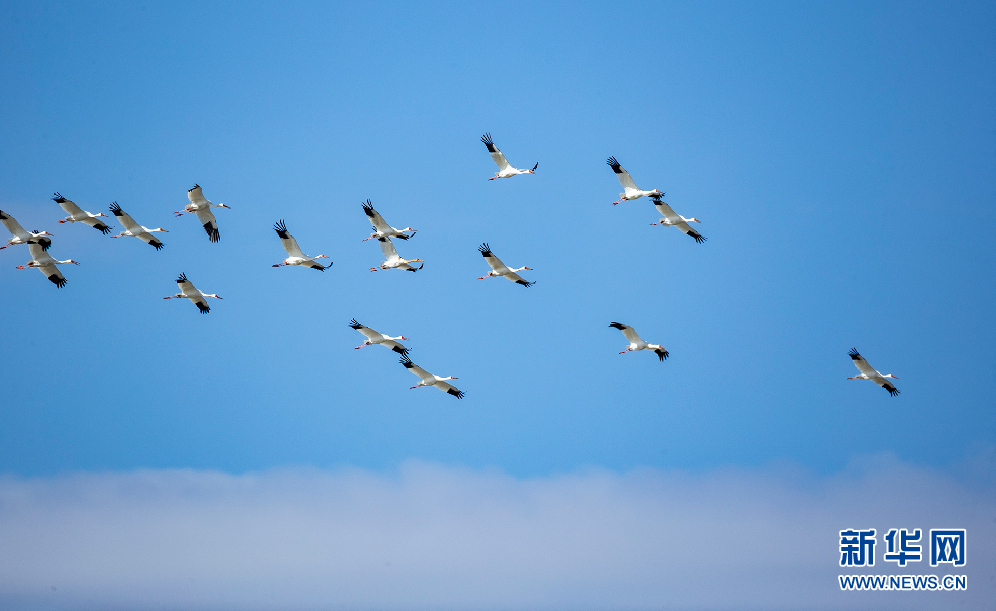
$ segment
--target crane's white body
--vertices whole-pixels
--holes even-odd
[[[375,230],[369,237],[362,241],[378,238],[395,238],[407,240],[415,234],[416,230],[410,227],[402,229],[398,229],[388,224],[383,218],[372,206],[372,202],[368,199],[363,205],[363,209],[369,221]],[[411,236],[403,232],[407,231],[412,231]]]
[[[446,382],[452,380],[458,379],[455,377],[441,377],[433,375],[415,364],[405,355],[402,355],[400,362],[413,373],[417,375],[421,379],[420,383],[409,388],[413,389],[423,387],[434,386],[442,391],[461,399],[464,397],[464,393]]]
[[[169,232],[162,228],[150,228],[140,225],[134,221],[132,217],[123,211],[117,203],[113,202],[110,209],[118,220],[126,228],[118,234],[110,237],[112,238],[125,237],[135,237],[159,250],[163,248],[163,243],[150,234],[153,232]]]
[[[616,205],[625,200],[633,200],[644,196],[663,195],[657,188],[649,191],[639,189],[636,185],[628,171],[622,168],[614,157],[610,157],[606,163],[612,168],[624,190],[620,195],[620,199],[612,203]]]
[[[359,349],[370,345],[374,345],[378,344],[383,345],[400,354],[405,355],[408,353],[408,349],[396,340],[407,340],[408,338],[401,336],[392,337],[378,332],[357,322],[355,318],[351,320],[350,327],[360,332],[366,339],[362,345],[356,347],[355,349]]]
[[[492,253],[488,244],[484,242],[479,249],[486,261],[492,269],[486,276],[478,277],[478,279],[483,279],[489,277],[504,277],[518,284],[528,287],[532,286],[536,282],[528,282],[519,276],[516,272],[524,270],[528,270],[532,271],[532,269],[524,266],[519,268],[509,268],[497,257]]]
[[[53,199],[69,216],[57,222],[61,223],[70,223],[81,222],[97,229],[104,234],[111,232],[109,226],[97,217],[103,217],[107,218],[107,215],[100,213],[94,214],[82,209],[72,201],[62,197],[60,193],[55,192]]]
[[[231,208],[224,203],[216,204],[212,203],[203,196],[202,189],[197,183],[193,188],[189,189],[187,195],[190,203],[186,204],[184,211],[175,211],[175,216],[180,216],[187,213],[195,213],[207,234],[211,242],[217,242],[221,239],[216,218],[209,208],[214,207],[218,207]]]
[[[27,244],[30,242],[36,242],[43,250],[47,250],[51,244],[51,240],[41,236],[49,236],[54,235],[46,231],[32,232],[24,230],[14,217],[0,210],[0,222],[9,230],[13,237],[9,239],[7,243],[0,247],[0,249],[4,249],[9,246]]]
[[[389,269],[402,269],[406,271],[416,272],[422,268],[422,264],[417,268],[410,265],[410,263],[423,261],[417,258],[410,260],[403,259],[398,254],[391,240],[388,238],[378,238],[378,242],[386,260],[379,266],[370,268],[370,271],[375,271]]]
[[[697,218],[687,218],[677,214],[673,210],[668,204],[663,201],[659,195],[652,195],[651,197],[654,201],[654,205],[662,216],[661,221],[650,225],[661,225],[665,227],[674,226],[694,239],[698,243],[702,243],[707,239],[689,226],[689,222],[702,223]]]
[[[627,325],[613,321],[609,326],[620,330],[630,343],[626,349],[618,354],[624,354],[630,351],[649,350],[653,351],[658,355],[660,360],[663,361],[669,356],[669,352],[662,346],[657,344],[651,344],[641,339],[634,329]]]
[[[319,263],[315,259],[324,258],[330,258],[323,254],[312,257],[306,256],[300,249],[296,240],[287,230],[284,221],[280,220],[274,225],[274,229],[277,233],[281,240],[282,245],[288,255],[281,263],[272,265],[276,267],[291,265],[297,265],[319,270],[324,271],[333,264],[331,262],[327,267]]]
[[[205,298],[210,297],[218,299],[223,299],[216,294],[206,294],[197,289],[186,277],[182,272],[176,281],[181,292],[171,296],[167,296],[162,299],[167,299],[186,298],[196,305],[202,314],[210,313],[210,309]]]
[[[52,282],[59,288],[65,287],[66,282],[65,278],[56,266],[62,264],[80,264],[74,260],[56,260],[38,243],[34,241],[29,241],[28,244],[30,256],[33,258],[21,266],[17,266],[16,269],[22,269],[37,268]]]
[[[503,154],[493,143],[489,132],[480,139],[486,146],[493,160],[500,170],[495,175],[487,180],[493,180],[499,178],[506,178],[521,174],[534,173],[538,166],[538,161],[532,169],[518,169],[510,165]]]
[[[900,391],[890,382],[885,378],[898,379],[893,374],[882,374],[876,370],[859,354],[854,347],[849,353],[854,364],[861,373],[857,376],[852,377],[847,379],[855,379],[870,380],[884,388],[893,396],[900,394]]]

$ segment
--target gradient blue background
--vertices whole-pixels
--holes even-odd
[[[0,207],[29,228],[54,232],[53,256],[82,261],[64,270],[70,283],[59,291],[37,272],[13,270],[28,258],[25,246],[0,250],[3,325],[0,471],[29,476],[76,470],[188,467],[240,472],[296,464],[390,469],[410,457],[474,467],[496,466],[518,477],[563,472],[587,465],[700,469],[787,460],[827,474],[857,455],[886,451],[922,465],[946,465],[995,442],[993,322],[996,11],[991,3],[669,3],[352,5],[176,2],[167,7],[126,3],[5,3],[0,10]],[[169,228],[161,253],[133,239],[110,240],[84,225],[57,225],[64,212],[48,198],[56,190],[94,213],[117,201],[142,224]],[[414,361],[439,376],[457,375],[463,402],[431,389],[408,390],[417,380],[380,346],[354,351],[363,338],[347,326],[351,317],[386,334],[408,336]],[[643,189],[660,188],[678,213],[699,218],[706,244],[649,224],[659,218],[647,198],[611,207],[621,189],[604,159],[614,154]],[[382,260],[359,204],[368,198],[393,225],[419,229],[398,251],[427,261],[420,274],[366,271]],[[271,225],[282,218],[308,254],[328,254],[336,264],[327,273],[269,267],[285,257]],[[172,218],[196,181],[218,209],[222,241],[211,245],[193,217]],[[474,280],[488,270],[475,247],[485,240],[508,265],[533,267],[529,291],[501,279]],[[626,341],[607,324],[618,319],[666,346],[672,357],[662,365],[652,353],[618,355]],[[182,271],[202,290],[224,296],[204,317],[188,302],[164,301]],[[539,162],[537,174],[488,182],[495,168],[479,138],[486,131],[519,168]],[[898,375],[899,397],[860,380],[846,353],[853,345],[881,372]]]

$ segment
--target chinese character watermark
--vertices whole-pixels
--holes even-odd
[[[884,555],[884,560],[888,561],[897,562],[899,567],[905,567],[907,562],[917,562],[921,561],[921,546],[912,544],[919,542],[921,538],[921,530],[918,529],[911,533],[907,530],[891,529],[884,537],[887,547],[887,551]]]
[[[936,566],[941,563],[949,563],[955,566],[961,566],[965,564],[965,549],[966,529],[930,529],[931,566]]]
[[[848,529],[840,531],[840,549],[841,555],[840,566],[874,566],[874,550],[876,541],[875,537],[876,533],[875,529],[863,530]]]

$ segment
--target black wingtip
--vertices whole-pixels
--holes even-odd
[[[885,387],[886,389],[890,394],[890,396],[896,396],[901,393],[900,392],[897,388],[893,387],[894,388]]]
[[[407,355],[409,349],[403,347],[399,345],[392,347],[392,350],[398,353],[403,355]]]
[[[66,284],[67,281],[63,278],[60,278],[54,274],[47,277],[52,282],[59,288],[63,288]]]
[[[623,324],[617,322],[613,322],[608,326],[610,327],[622,330],[627,326]]]
[[[669,357],[669,352],[665,350],[662,351],[655,351],[658,355],[660,359],[662,362]]]
[[[355,330],[357,330],[364,327],[364,326],[357,322],[355,318],[352,318],[350,322],[349,326]]]
[[[701,235],[696,232],[689,233],[689,235],[698,243],[703,243],[708,239]]]
[[[43,251],[48,251],[52,243],[52,241],[48,238],[42,238],[36,241],[41,247]],[[35,231],[34,233],[40,233]]]
[[[621,173],[621,167],[619,163],[613,155],[607,159],[606,163],[617,173]]]
[[[185,273],[181,273],[178,277],[176,281],[178,284],[187,281],[187,276],[186,278]]]
[[[465,395],[465,393],[454,388],[453,388],[449,390],[448,389],[447,393],[456,397],[459,399],[463,399]]]
[[[121,208],[115,200],[110,206],[110,211],[116,216],[121,216],[123,213]]]
[[[488,243],[483,243],[480,245],[478,250],[482,253],[482,255],[486,257],[488,256],[492,256],[492,253]]]
[[[164,246],[164,244],[157,240],[153,240],[155,241],[150,242],[150,245],[154,247],[157,251],[161,250]]]
[[[537,283],[535,281],[529,282],[528,282],[524,280],[519,280],[521,281],[516,281],[517,284],[522,285],[527,288],[532,286]]]
[[[368,199],[365,204],[362,204],[365,214],[370,217],[374,217],[374,209],[372,203],[370,199]]]
[[[852,348],[852,350],[848,353],[852,360],[858,360],[862,358],[856,349],[857,348]]]
[[[95,225],[92,226],[96,229],[100,231],[105,235],[109,233],[110,231],[110,227],[103,223],[99,223]]]
[[[538,162],[537,162],[532,169],[532,171],[535,171],[538,167]]]
[[[407,368],[410,368],[415,366],[412,362],[410,358],[405,354],[400,358],[399,362]]]
[[[210,308],[208,305],[204,304],[196,303],[196,304],[199,309],[201,314],[206,314],[210,312]]]
[[[194,190],[195,189],[200,188],[199,184],[195,183],[195,184],[192,188],[188,189],[188,193]]]
[[[216,243],[220,241],[220,234],[218,229],[212,227],[211,222],[203,224],[203,226],[211,242]]]
[[[62,196],[60,192],[55,192],[53,198],[52,198],[54,202],[60,203],[64,202],[68,200]]]
[[[485,144],[487,148],[490,153],[494,153],[498,152],[498,150],[493,143],[490,133],[486,133],[480,140]]]

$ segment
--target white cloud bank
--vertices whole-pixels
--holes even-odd
[[[410,460],[392,475],[358,470],[280,469],[242,476],[187,470],[81,473],[51,478],[0,477],[0,609],[654,609],[989,609],[996,598],[996,490],[993,486],[993,449],[964,468],[975,472],[972,477],[920,468],[883,456],[866,459],[835,476],[820,478],[786,467],[718,470],[702,474],[644,469],[621,474],[599,470],[523,481],[491,470],[478,471]],[[968,592],[840,592],[836,574],[896,572],[878,556],[874,569],[843,571],[838,566],[838,530],[848,528],[968,528],[968,566],[953,572],[968,574]],[[924,561],[903,573],[950,573]]]

